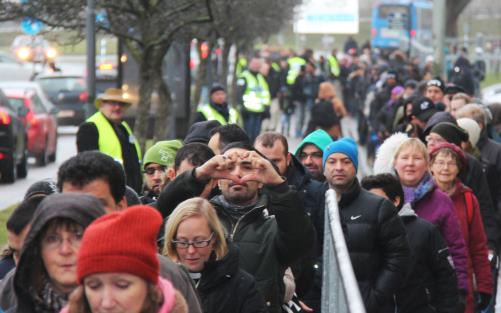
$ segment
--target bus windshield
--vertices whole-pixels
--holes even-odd
[[[409,7],[401,5],[381,5],[379,8],[379,18],[388,22],[388,28],[393,29],[407,29],[407,24],[409,20]]]

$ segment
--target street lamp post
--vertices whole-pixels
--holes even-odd
[[[87,48],[86,50],[87,54],[87,85],[88,97],[87,112],[87,116],[91,115],[95,109],[94,108],[94,102],[96,95],[96,90],[95,75],[96,71],[95,48],[95,4],[94,0],[87,0],[86,19],[86,26]]]

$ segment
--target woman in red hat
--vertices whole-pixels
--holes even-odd
[[[457,145],[445,142],[439,144],[430,152],[431,164],[431,171],[437,186],[442,191],[448,194],[454,204],[455,210],[460,222],[460,227],[466,244],[467,264],[467,276],[468,288],[466,298],[466,313],[472,313],[486,308],[490,301],[493,290],[493,286],[491,268],[488,259],[488,252],[487,241],[477,199],[471,189],[462,184],[458,177],[459,173],[466,167],[467,163],[464,153]],[[474,298],[474,293],[477,293],[477,302]]]
[[[181,294],[173,287],[171,283],[159,276],[159,262],[156,251],[156,237],[162,223],[162,218],[156,210],[148,206],[137,205],[122,211],[108,214],[94,221],[86,230],[82,240],[77,263],[77,275],[80,286],[71,296],[68,305],[62,312],[67,313],[86,313],[109,312],[138,313],[187,313],[187,305]]]

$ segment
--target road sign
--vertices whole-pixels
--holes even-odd
[[[21,24],[21,28],[23,32],[27,34],[32,36],[36,35],[43,29],[44,25],[43,23],[36,19],[26,17],[22,19]]]
[[[355,34],[359,32],[359,7],[358,0],[305,0],[302,5],[298,6],[296,10],[294,29],[294,33],[308,33],[331,34]]]

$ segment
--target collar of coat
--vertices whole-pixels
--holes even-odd
[[[342,193],[339,203],[340,208],[342,208],[347,206],[357,198],[360,193],[361,189],[361,187],[357,178],[355,177],[349,186],[344,193]]]

